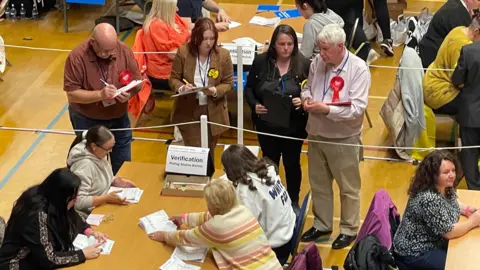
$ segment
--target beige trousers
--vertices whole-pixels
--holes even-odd
[[[334,210],[333,189],[333,179],[335,179],[339,187],[340,193],[341,210],[340,233],[352,236],[357,234],[359,228],[360,196],[361,180],[359,166],[360,158],[362,154],[361,147],[343,146],[319,143],[309,143],[308,155],[309,169],[309,179],[312,191],[313,205],[313,212],[315,217],[313,226],[318,230],[323,231],[331,231],[333,226],[333,214]],[[352,144],[361,144],[361,139],[359,135],[343,139],[330,139],[319,136],[309,135],[309,139],[328,142]]]

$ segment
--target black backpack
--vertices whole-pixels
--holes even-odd
[[[344,270],[380,270],[397,269],[393,255],[389,251],[386,247],[382,245],[376,236],[372,235],[368,235],[368,236],[357,242],[352,248],[348,254],[345,260],[344,265]]]

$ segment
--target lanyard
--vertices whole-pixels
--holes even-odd
[[[327,73],[328,73],[327,69],[325,69],[324,84],[324,88],[323,92],[322,101],[324,101],[325,96],[329,89],[330,89],[330,84],[327,88],[326,80],[327,82]],[[349,53],[347,50],[347,57],[345,61],[341,67],[338,71],[336,75],[337,76],[341,73],[347,62],[349,58]]]
[[[208,73],[207,69],[208,71],[210,60],[210,52],[207,58],[206,64],[206,68],[204,76],[202,76],[202,71],[200,59],[198,54],[197,56],[197,59],[199,74],[200,77],[204,88],[205,87],[206,87]]]

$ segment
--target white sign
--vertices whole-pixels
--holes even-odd
[[[167,152],[166,169],[166,173],[176,173],[190,175],[196,175],[205,176],[207,173],[208,158],[210,149],[206,148],[188,147],[184,146],[170,145]]]
[[[242,45],[242,55],[243,65],[252,65],[255,55],[255,46],[256,45],[253,44],[249,45]],[[234,43],[222,43],[221,46],[229,51],[232,59],[232,62],[235,66],[237,63],[237,47],[238,45]]]

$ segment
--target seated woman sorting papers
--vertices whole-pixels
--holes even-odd
[[[393,240],[393,245],[396,259],[410,269],[445,269],[448,240],[461,237],[471,230],[480,226],[480,212],[474,207],[466,205],[459,200],[453,187],[458,167],[457,162],[451,153],[446,151],[434,151],[425,157],[417,169],[412,179],[408,192],[409,198],[403,218]],[[460,214],[469,217],[467,221],[459,222]]]
[[[256,219],[246,207],[238,204],[235,189],[232,183],[226,180],[218,179],[206,185],[204,192],[209,212],[184,214],[180,216],[170,217],[178,226],[183,224],[191,228],[186,230],[179,230],[175,232],[157,232],[150,235],[151,239],[173,245],[211,248],[214,258],[219,269],[283,269],[271,248],[263,231]]]
[[[77,136],[71,146],[67,161],[67,165],[73,173],[74,173],[81,179],[81,183],[78,193],[78,197],[75,203],[75,208],[85,220],[93,208],[107,203],[112,204],[128,204],[127,197],[122,198],[117,195],[123,191],[119,190],[108,193],[110,187],[127,188],[134,188],[135,184],[128,180],[121,177],[114,177],[111,166],[107,158],[107,156],[111,151],[115,143],[115,139],[112,133],[105,126],[97,125]],[[135,196],[134,200],[140,198]]]

